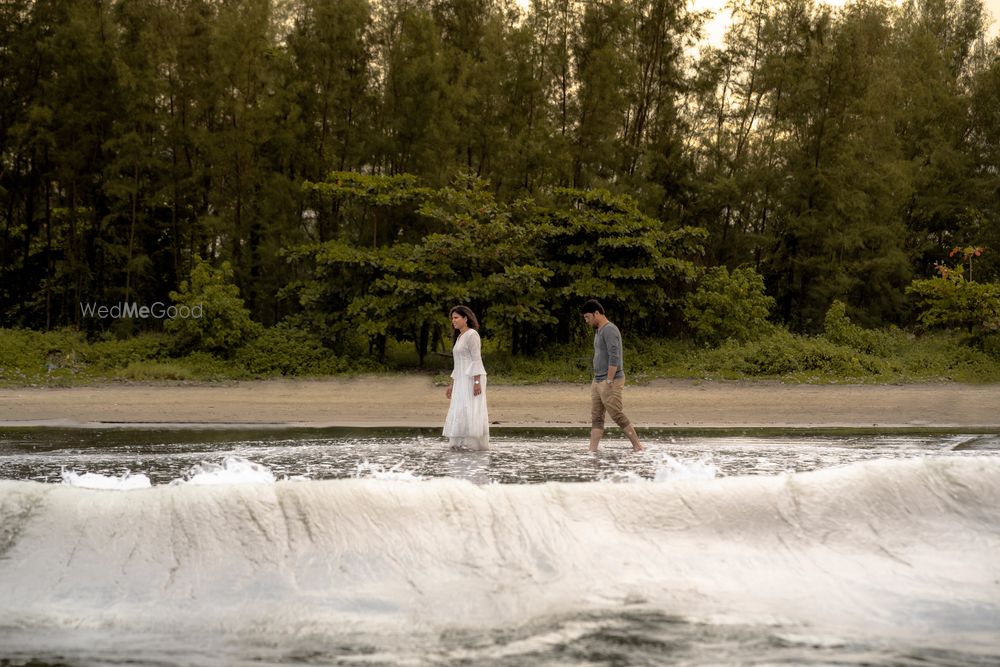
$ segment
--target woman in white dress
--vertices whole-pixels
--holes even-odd
[[[486,397],[486,374],[481,355],[481,342],[478,330],[479,326],[475,314],[466,306],[459,305],[451,309],[450,313],[453,330],[453,349],[454,369],[451,375],[452,379],[445,396],[451,400],[442,434],[450,439],[451,448],[462,449],[484,450],[489,448],[489,421]]]

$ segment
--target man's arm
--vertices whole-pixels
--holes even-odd
[[[622,343],[620,333],[616,327],[613,329],[609,329],[605,339],[608,355],[608,371],[607,380],[609,384],[612,383],[618,369],[621,365],[622,357]]]

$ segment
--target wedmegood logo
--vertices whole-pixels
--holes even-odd
[[[156,302],[149,306],[141,306],[134,302],[119,303],[111,306],[80,302],[80,306],[83,317],[106,319],[199,319],[203,317],[203,304],[198,304],[193,306],[183,305],[168,305],[161,302]]]

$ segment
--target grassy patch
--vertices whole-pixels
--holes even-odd
[[[956,381],[971,383],[1000,382],[1000,344],[994,339],[969,340],[956,332],[917,336],[897,330],[873,332],[843,330],[812,337],[796,335],[776,327],[770,335],[750,342],[727,341],[718,347],[701,347],[688,340],[625,340],[626,370],[633,383],[662,378],[717,380],[758,379],[802,383],[904,383]],[[151,381],[200,382],[279,377],[347,376],[375,372],[420,372],[432,375],[438,383],[447,384],[452,365],[449,353],[429,353],[420,366],[413,343],[391,343],[383,364],[361,354],[338,356],[302,331],[277,326],[262,333],[227,359],[203,351],[171,357],[174,344],[167,334],[146,334],[123,340],[87,341],[82,334],[68,330],[45,332],[0,329],[0,386],[69,386],[106,381]],[[484,360],[492,382],[510,384],[589,381],[592,350],[589,340],[546,349],[531,357],[513,356],[488,337],[484,342]]]
[[[43,385],[62,386],[91,381],[92,375],[85,359],[89,346],[82,334],[69,330],[59,330],[46,332],[0,329],[0,385]]]

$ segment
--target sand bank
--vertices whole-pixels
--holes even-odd
[[[353,379],[260,381],[220,384],[118,384],[70,388],[28,388],[0,389],[0,425],[204,425],[375,426],[440,427],[448,408],[443,389],[426,376],[366,376]],[[663,380],[625,388],[626,414],[641,427],[694,428],[960,428],[1000,431],[1000,385],[927,384],[923,385],[787,385],[778,383],[710,382]],[[491,418],[496,426],[587,427],[589,416],[589,385],[554,383],[528,386],[491,385],[488,390]]]

